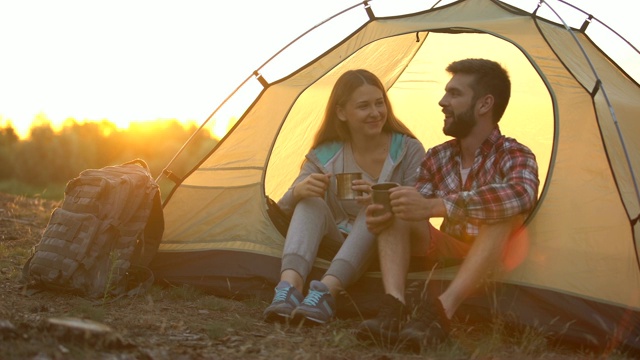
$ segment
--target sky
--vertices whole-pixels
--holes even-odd
[[[68,118],[95,121],[105,119],[125,128],[129,121],[172,119],[202,123],[231,92],[274,54],[301,34],[336,13],[360,2],[343,0],[306,1],[300,0],[270,0],[222,1],[200,0],[171,1],[165,0],[120,0],[104,1],[82,0],[0,0],[0,126],[11,123],[21,136],[25,136],[33,120],[46,118],[56,125]],[[579,7],[591,13],[632,42],[636,48],[640,48],[640,32],[632,30],[634,11],[623,10],[629,0],[580,0]],[[373,0],[371,4],[377,16],[390,15],[423,9],[436,1],[390,0]],[[528,1],[527,9],[533,10],[537,1]],[[524,8],[526,0],[516,0]]]

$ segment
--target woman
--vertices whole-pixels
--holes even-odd
[[[368,70],[359,69],[345,72],[335,84],[326,107],[324,119],[297,178],[278,203],[283,211],[292,216],[283,251],[280,283],[276,286],[274,300],[264,312],[265,321],[281,320],[294,317],[305,318],[318,323],[326,323],[335,317],[336,304],[335,300],[340,290],[349,286],[365,271],[375,252],[375,238],[367,229],[365,222],[365,209],[370,200],[371,185],[378,182],[394,182],[404,185],[414,185],[417,175],[417,170],[425,152],[424,148],[407,127],[395,117],[381,81]],[[324,247],[340,247],[329,268],[320,281],[311,281],[308,296],[303,296],[303,288],[322,241]],[[354,200],[341,200],[336,197],[336,182],[331,175],[345,172],[362,172],[362,180],[353,180],[352,189],[366,194]]]

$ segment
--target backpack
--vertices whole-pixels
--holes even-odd
[[[32,254],[23,267],[23,277],[30,286],[37,288],[64,290],[92,299],[115,297],[138,294],[147,289],[153,282],[153,274],[146,267],[151,261],[157,250],[164,230],[164,224],[159,187],[151,176],[148,166],[143,160],[137,159],[120,165],[82,171],[78,176],[67,183],[62,205],[53,211],[40,241],[34,248]]]

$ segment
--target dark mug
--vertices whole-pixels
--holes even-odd
[[[381,213],[383,214],[387,212],[392,212],[390,204],[389,194],[389,189],[395,188],[400,185],[397,183],[390,182],[381,183],[375,184],[371,186],[372,191],[371,195],[373,204],[379,204],[384,206],[384,211]]]

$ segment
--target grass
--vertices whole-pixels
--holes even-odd
[[[117,263],[119,256],[119,251],[114,250],[109,253],[109,267],[106,282],[104,287],[102,299],[103,303],[105,303],[110,299],[112,291],[114,291],[116,284],[114,284],[114,279],[116,278],[118,269],[117,267]]]
[[[4,220],[0,225],[0,313],[0,359],[48,358],[63,359],[103,358],[198,359],[208,358],[225,359],[389,359],[593,359],[627,360],[635,357],[623,352],[599,353],[563,348],[549,340],[544,332],[531,328],[512,328],[509,319],[496,316],[488,323],[472,324],[459,320],[454,320],[450,341],[416,354],[396,346],[360,342],[354,332],[362,318],[339,319],[325,326],[296,326],[285,324],[265,324],[261,318],[262,312],[271,300],[255,297],[239,300],[216,297],[192,286],[172,286],[155,284],[145,294],[120,298],[115,301],[91,301],[67,294],[46,292],[25,296],[19,282],[22,267],[47,223],[49,211],[55,203],[33,198],[15,197],[13,202],[0,203]],[[73,317],[101,322],[112,328],[123,340],[121,344],[96,346],[51,334],[46,325],[46,320],[53,317]],[[15,325],[16,331],[3,329],[2,320]]]
[[[12,179],[10,180],[0,181],[0,192],[33,198],[40,198],[50,200],[61,200],[64,195],[65,183],[57,184],[50,184],[46,186],[41,186],[31,185]]]
[[[529,328],[511,330],[504,319],[496,318],[491,322],[477,327],[454,322],[453,340],[415,355],[395,346],[365,344],[357,340],[353,331],[359,321],[355,319],[339,319],[326,326],[290,326],[286,324],[265,324],[258,318],[268,301],[257,299],[242,301],[214,297],[195,288],[186,286],[171,288],[154,285],[146,295],[136,298],[126,298],[115,302],[104,304],[86,301],[79,298],[65,298],[66,309],[63,315],[94,320],[105,323],[123,334],[124,338],[144,349],[161,348],[171,342],[175,348],[188,347],[223,355],[214,358],[252,358],[349,359],[353,358],[372,359],[513,359],[632,359],[624,354],[618,353],[606,355],[567,351],[548,343],[544,335]],[[97,354],[79,343],[67,343],[63,340],[63,346],[70,350],[69,358],[92,358]],[[50,305],[38,310],[50,316],[57,316],[58,306]],[[48,346],[52,339],[41,333],[40,346]],[[118,349],[95,349],[105,353],[117,354]],[[186,359],[208,357],[199,353]],[[19,358],[30,357],[28,352],[22,352]],[[161,340],[141,346],[155,338]],[[35,336],[30,335],[32,343]]]
[[[91,320],[99,322],[104,321],[107,314],[107,309],[103,306],[97,306],[92,302],[79,298],[75,298],[78,300],[73,302],[71,307],[68,312],[68,316]]]

